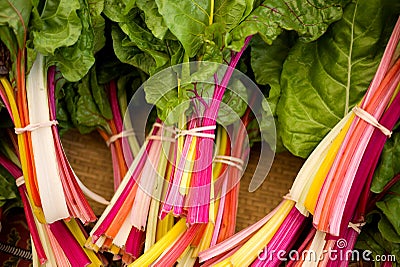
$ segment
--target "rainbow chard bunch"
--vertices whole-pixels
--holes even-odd
[[[32,235],[35,265],[44,264],[48,266],[84,266],[92,264],[96,267],[102,263],[94,253],[83,249],[86,236],[81,224],[93,222],[96,218],[83,193],[104,204],[108,204],[106,200],[87,189],[79,180],[70,166],[63,150],[57,126],[55,93],[59,77],[63,77],[71,81],[78,80],[84,76],[94,62],[94,54],[101,46],[101,10],[95,11],[94,7],[82,1],[63,2],[56,5],[50,3],[23,1],[4,1],[1,3],[0,36],[3,47],[2,51],[8,51],[10,62],[8,71],[3,70],[1,78],[0,95],[13,123],[16,138],[13,162],[2,156],[2,164],[16,179]],[[86,50],[82,51],[82,44],[88,44]],[[96,26],[94,21],[100,24]]]
[[[341,74],[327,65],[322,72],[314,53],[332,53],[332,49],[315,51],[316,47],[333,42],[338,34],[350,33],[355,43],[359,41],[362,46],[352,42],[349,47],[337,41],[336,48],[339,53],[350,51],[349,61],[343,61],[343,65],[350,64],[355,70],[376,66],[376,75],[372,76],[370,84],[366,84],[362,94],[357,97],[360,84],[353,82],[348,72],[342,73],[348,80],[343,106],[346,111],[341,119],[312,151],[299,173],[289,193],[281,204],[262,220],[240,232],[224,242],[199,254],[200,260],[206,266],[278,266],[283,261],[290,266],[347,266],[350,260],[362,260],[361,253],[353,251],[354,246],[382,255],[397,254],[398,240],[396,221],[393,217],[397,199],[390,192],[396,193],[399,189],[394,185],[398,180],[398,176],[392,179],[384,172],[393,171],[387,165],[393,162],[386,151],[381,158],[386,141],[394,137],[388,149],[393,152],[393,146],[397,139],[395,126],[399,119],[398,91],[400,78],[398,66],[399,26],[398,14],[390,15],[392,11],[380,1],[368,3],[376,9],[363,8],[364,3],[353,1],[346,6],[343,19],[333,25],[327,34],[313,44],[296,43],[290,51],[281,70],[280,83],[282,93],[277,105],[278,125],[283,143],[296,154],[304,153],[319,133],[314,133],[322,124],[314,125],[318,120],[300,126],[293,124],[289,127],[282,124],[295,119],[286,117],[289,113],[298,120],[303,117],[302,110],[296,109],[299,104],[304,106],[308,120],[315,113],[316,106],[315,101],[324,103],[321,108],[321,112],[329,108],[330,99],[301,98],[302,93],[299,86],[308,94],[312,88],[322,97],[327,89],[319,85],[312,74],[319,73],[332,74],[339,81],[343,80]],[[376,41],[367,46],[363,38],[370,38],[373,31]],[[382,57],[380,52],[379,39],[387,44]],[[354,29],[364,27],[361,25],[369,25],[368,32],[358,32]],[[364,17],[376,17],[373,27]],[[377,50],[376,58],[370,58],[370,52],[373,48]],[[295,137],[306,138],[309,142],[298,143]],[[379,189],[380,194],[374,196],[369,190],[372,184],[373,191]],[[376,203],[378,209],[365,217]],[[327,116],[335,116],[336,109],[332,109]],[[367,222],[367,233],[363,234],[361,230]],[[356,246],[357,238],[361,232],[361,243]],[[348,25],[349,17],[353,18],[353,24]],[[383,244],[381,240],[388,240],[388,244]],[[372,224],[379,221],[378,228]],[[387,260],[384,265],[392,266]],[[331,86],[328,81],[324,86]],[[347,83],[340,83],[339,88]],[[375,171],[379,162],[378,173]],[[355,64],[350,63],[358,58]],[[308,105],[311,100],[314,106]],[[306,218],[312,213],[312,218]],[[311,76],[303,75],[308,72]],[[270,97],[269,101],[276,101]],[[297,105],[290,101],[296,101]]]
[[[18,189],[19,195],[22,201],[28,227],[31,235],[33,258],[34,266],[63,266],[67,264],[71,266],[80,266],[85,265],[94,266],[98,266],[103,263],[96,254],[89,250],[83,248],[87,234],[80,221],[73,218],[66,220],[59,220],[52,223],[42,224],[33,212],[31,203],[28,197],[27,189],[25,183],[23,174],[20,167],[21,165],[18,152],[17,136],[10,131],[9,138],[5,137],[1,141],[0,167],[11,175],[15,179],[15,183]],[[98,195],[94,197],[100,198]]]

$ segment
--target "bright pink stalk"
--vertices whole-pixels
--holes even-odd
[[[114,191],[116,191],[117,190],[119,186],[121,181],[121,176],[118,161],[117,154],[114,143],[111,143],[110,146],[111,156],[113,169],[114,187]]]
[[[263,218],[254,224],[244,229],[218,244],[206,250],[199,253],[199,261],[202,262],[207,261],[224,253],[229,251],[242,244],[246,241],[263,226],[270,220],[279,209],[283,202],[282,202]]]
[[[33,213],[28,199],[26,193],[27,195],[26,187],[23,183],[18,189],[23,205],[25,215],[27,222],[28,227],[37,253],[39,258],[40,263],[43,264],[47,261],[47,257],[44,251],[36,226]],[[7,158],[0,154],[0,163],[16,180],[22,176],[22,171],[12,162]]]
[[[304,230],[305,224],[307,218],[303,215],[294,207],[290,212],[274,236],[268,244],[261,255],[253,262],[252,267],[260,267],[279,266],[281,263],[281,258],[288,256],[289,251],[294,245],[300,235],[302,230]],[[281,251],[285,251],[285,255],[278,255],[276,254]]]
[[[207,223],[209,220],[210,186],[212,179],[212,159],[213,145],[214,143],[212,139],[208,138],[198,137],[198,146],[202,148],[202,161],[196,161],[197,168],[195,170],[193,180],[193,186],[197,187],[196,197],[191,198],[191,200],[188,204],[187,222],[190,224],[199,223]],[[244,45],[240,51],[232,56],[231,61],[222,80],[220,85],[216,85],[212,99],[209,107],[205,110],[201,126],[211,126],[216,125],[216,121],[221,101],[227,86],[235,68],[241,56],[251,40],[252,36],[248,36],[245,40]],[[203,131],[208,134],[212,134],[213,130]]]
[[[346,241],[346,246],[342,247],[342,246],[339,247],[337,242],[335,242],[335,244],[332,251],[336,251],[335,254],[338,258],[334,260],[330,260],[328,261],[326,266],[333,267],[347,267],[349,263],[351,260],[353,249],[357,240],[357,238],[359,234],[355,230],[351,228],[347,228],[345,232],[340,237],[336,237],[328,236],[328,234],[326,238],[327,240],[331,239],[336,240],[340,239]],[[353,259],[356,260],[362,260],[361,255],[359,259]]]
[[[356,118],[353,122],[348,132],[338,153],[341,157],[336,158],[330,170],[319,195],[314,216],[314,224],[321,230],[327,231],[337,236],[340,231],[340,219],[343,215],[345,205],[351,189],[355,177],[356,171],[359,166],[362,156],[374,130],[374,126],[368,124],[360,118]],[[397,72],[397,67],[389,70],[387,76],[385,71],[390,64],[390,58],[384,57],[385,62],[381,64],[376,76],[370,86],[361,107],[378,119],[380,118],[400,80],[400,73]],[[397,44],[400,38],[400,19],[396,26],[385,54],[393,55],[394,49],[392,42]],[[332,213],[324,217],[330,216],[331,220],[329,229],[325,229],[326,221],[320,227],[320,219],[324,211],[325,206],[325,212]],[[327,198],[328,192],[332,191],[332,186],[340,183],[341,185],[337,192],[338,198]],[[359,140],[357,146],[349,144],[351,137],[358,132],[362,132]],[[378,85],[383,84],[387,84],[381,94],[377,95]],[[343,172],[343,167],[347,170],[344,176],[337,172]],[[373,103],[372,101],[372,95],[376,95]],[[395,66],[399,64],[398,59]]]
[[[181,187],[181,183],[183,174],[189,170],[185,169],[187,158],[191,144],[193,140],[193,136],[187,135],[185,140],[184,145],[181,156],[179,162],[177,162],[177,166],[173,165],[173,167],[168,185],[167,193],[161,209],[160,218],[163,219],[172,209],[175,216],[182,216],[183,210],[185,195],[182,195],[180,191]],[[188,130],[192,129],[197,127],[197,119],[192,119],[189,123]],[[176,143],[175,145],[176,153],[179,153],[179,150]]]
[[[61,221],[57,221],[48,225],[54,237],[59,241],[59,244],[62,248],[70,263],[72,267],[80,267],[89,265],[91,262],[87,256],[83,249],[80,245],[76,240],[65,224]]]
[[[341,231],[343,231],[347,228],[351,218],[359,201],[362,191],[370,188],[373,176],[385,143],[386,143],[388,137],[383,134],[379,129],[374,129],[373,133],[364,154],[353,183],[345,209],[342,220]],[[380,120],[380,124],[384,125],[387,129],[392,130],[400,117],[400,94],[397,94],[389,107],[385,112]],[[365,198],[369,196],[369,194],[364,194]],[[364,203],[366,203],[364,199]]]
[[[225,204],[226,197],[228,184],[228,178],[229,170],[227,170],[217,179],[222,179],[223,182],[221,190],[221,196],[218,209],[217,215],[216,217],[214,229],[211,241],[210,246],[211,247],[217,244],[218,236],[221,228],[222,220]],[[217,193],[214,194],[217,195]],[[229,223],[234,223],[232,222],[231,222]]]
[[[131,231],[127,240],[125,247],[125,252],[131,256],[133,260],[137,259],[141,254],[144,246],[145,236],[145,232],[139,230],[134,227],[132,227]]]
[[[312,227],[305,239],[297,250],[297,251],[299,255],[303,255],[303,253],[312,241],[316,233],[316,229],[313,227]],[[286,266],[289,267],[295,266],[296,262],[296,259],[290,259],[290,260]]]

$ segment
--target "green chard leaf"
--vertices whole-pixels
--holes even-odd
[[[112,35],[114,50],[115,54],[120,61],[124,63],[129,64],[144,71],[147,74],[155,72],[157,68],[155,60],[149,54],[145,53],[138,48],[135,43],[131,41],[127,35],[117,26],[113,25],[112,30]]]
[[[375,0],[367,1],[353,0],[344,10],[343,19],[333,25],[327,33],[315,42],[305,43],[298,41],[289,54],[284,64],[281,76],[281,85],[282,93],[277,108],[278,125],[283,142],[286,148],[295,155],[305,158],[340,119],[350,112],[352,107],[360,101],[375,73],[383,51],[386,38],[386,28],[394,25],[386,9],[384,0]]]
[[[165,23],[169,29],[177,38],[182,44],[189,57],[195,57],[200,52],[203,45],[209,43],[215,43],[219,50],[224,45],[213,38],[220,39],[229,31],[236,27],[253,8],[253,1],[225,0],[215,0],[213,10],[211,13],[211,2],[204,0],[197,1],[185,0],[180,1],[164,0],[156,0],[159,12],[163,17]],[[224,29],[215,36],[209,34],[216,32],[214,27],[221,29]],[[203,51],[207,52],[214,48],[204,48]],[[220,57],[213,60],[217,61]],[[219,26],[214,26],[215,24]]]
[[[14,201],[18,199],[18,190],[16,186],[14,178],[1,166],[0,167],[0,207],[4,206],[7,202],[8,201]]]
[[[104,32],[105,22],[101,15],[104,5],[103,0],[92,1],[90,3],[85,0],[74,0],[70,1],[62,0],[47,0],[42,11],[39,13],[38,3],[33,12],[34,16],[31,29],[32,31],[33,46],[30,51],[34,54],[36,50],[47,56],[47,65],[57,65],[64,77],[69,81],[77,81],[87,74],[95,61],[94,54],[104,46],[105,42]]]
[[[384,148],[380,157],[380,162],[375,171],[373,179],[370,190],[375,193],[381,193],[385,186],[396,174],[400,173],[400,132],[395,132],[386,142]]]
[[[166,47],[164,43],[158,39],[153,36],[153,34],[146,29],[141,27],[138,22],[136,16],[131,15],[133,16],[129,16],[127,20],[118,24],[122,30],[129,38],[132,43],[136,45],[139,49],[152,57],[155,62],[155,69],[150,72],[157,71],[169,65],[169,57],[166,52]]]
[[[285,31],[270,45],[267,45],[260,36],[255,36],[252,38],[250,46],[251,50],[251,66],[254,73],[257,84],[264,85],[268,85],[267,100],[272,113],[274,116],[276,113],[276,108],[281,92],[280,79],[284,61],[286,58],[290,50],[292,41],[289,39],[291,38],[290,33]]]
[[[181,114],[186,111],[189,107],[189,98],[185,92],[178,94],[177,88],[178,84],[178,77],[176,72],[172,68],[168,68],[154,75],[143,84],[145,93],[146,101],[151,104],[155,104],[157,108],[157,114],[159,118],[169,125],[177,122]],[[186,90],[182,88],[182,92]]]
[[[31,33],[33,37],[33,45],[37,51],[45,55],[53,55],[57,48],[71,46],[76,43],[81,33],[82,27],[81,21],[77,12],[80,8],[79,0],[47,0],[42,11],[39,11],[39,3],[33,8],[32,28]]]
[[[107,119],[112,118],[111,108],[110,107],[106,96],[100,90],[101,88],[97,85],[97,81],[93,76],[94,68],[78,82],[74,83],[68,83],[64,86],[63,91],[65,95],[65,102],[73,124],[82,134],[88,133],[97,128],[102,128],[109,132],[109,129]],[[107,118],[101,113],[103,112],[108,118]]]
[[[5,27],[9,30],[8,35],[10,36],[12,35],[15,39],[19,49],[25,48],[25,44],[27,36],[27,29],[32,9],[32,5],[30,1],[22,0],[2,0],[0,3],[0,28],[4,28],[0,32],[5,31]],[[0,34],[0,38],[10,50],[10,52],[14,52],[10,47],[16,45],[10,42],[14,41],[14,39],[5,38]]]
[[[16,66],[18,51],[19,50],[23,51],[25,49],[28,32],[28,25],[30,18],[32,9],[32,5],[30,1],[22,0],[2,0],[0,3],[0,39],[5,45],[8,49],[10,53],[10,57],[12,64],[12,68],[10,71],[10,79],[13,80],[13,77],[17,77],[17,64]],[[23,61],[26,59],[22,58],[20,59]]]
[[[310,1],[298,0],[291,1],[279,0],[266,0],[258,7],[228,35],[226,40],[229,47],[238,52],[243,47],[245,38],[258,33],[267,43],[271,44],[274,39],[281,34],[283,29],[296,31],[304,41],[311,41],[315,40],[323,34],[331,23],[340,19],[342,15],[342,9],[341,5],[343,1],[324,1],[314,0]]]
[[[168,0],[156,0],[158,9],[170,31],[175,35],[182,44],[189,57],[194,57],[203,44],[202,34],[205,32],[205,28],[209,25],[210,1],[206,0],[195,1],[187,0],[178,1]]]
[[[94,101],[96,104],[101,114],[105,119],[110,120],[113,118],[110,102],[109,102],[107,94],[105,90],[104,85],[99,85],[97,81],[97,75],[95,68],[95,67],[91,69],[89,73],[90,77],[90,86]]]
[[[386,255],[388,254],[396,256],[396,261],[398,262],[400,258],[399,247],[400,249],[400,244],[396,242],[392,242],[386,239],[387,235],[392,233],[391,226],[387,225],[387,220],[384,215],[377,211],[374,211],[367,216],[366,220],[367,224],[363,228],[358,238],[355,247],[356,249],[367,250],[372,252],[371,259],[375,258],[378,255]],[[390,237],[390,240],[393,240],[393,237]]]
[[[153,0],[136,0],[136,4],[138,8],[144,12],[145,18],[145,22],[147,26],[151,31],[154,36],[159,39],[163,39],[168,30],[168,28],[165,23],[163,18],[158,11],[157,3]]]
[[[285,150],[279,134],[279,128],[275,131],[271,124],[272,117],[274,117],[276,121],[276,109],[281,93],[280,79],[284,61],[286,58],[289,52],[293,42],[293,38],[290,32],[285,31],[273,41],[271,45],[267,45],[261,37],[257,35],[253,37],[250,45],[251,49],[251,66],[255,77],[255,81],[260,85],[263,85],[267,88],[262,92],[267,96],[262,102],[263,113],[261,119],[260,129],[266,142],[270,144],[275,143],[276,152],[280,152]]]
[[[399,239],[400,237],[400,222],[399,218],[400,210],[400,183],[398,183],[391,187],[390,191],[383,199],[383,200],[376,203],[377,208],[385,215],[388,221],[391,225],[391,229],[387,229],[390,227],[386,227],[387,232],[392,231],[396,233],[397,237],[394,236],[391,238]],[[388,234],[386,236],[390,235],[391,236],[393,236],[392,235]]]
[[[93,43],[94,41],[94,53],[96,53],[101,50],[104,46],[106,42],[106,39],[104,34],[105,28],[105,20],[102,15],[102,13],[104,9],[104,0],[96,0],[94,1],[89,1],[88,3],[94,36]]]

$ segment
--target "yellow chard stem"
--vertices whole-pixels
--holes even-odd
[[[172,229],[157,242],[145,253],[136,260],[131,264],[127,266],[131,267],[145,267],[150,265],[172,244],[185,232],[187,228],[186,223],[186,219],[182,218],[172,227]]]
[[[351,116],[332,143],[328,151],[327,155],[324,159],[314,178],[307,195],[304,201],[304,205],[307,210],[312,214],[314,214],[314,211],[320,191],[327,175],[334,161],[340,147],[353,120],[355,116],[353,112]]]
[[[258,255],[267,245],[273,237],[295,204],[295,202],[290,200],[285,200],[279,209],[269,221],[255,234],[237,251],[231,256],[218,264],[214,265],[216,267],[229,266],[238,267],[245,266],[249,266],[256,259]]]
[[[26,156],[25,145],[25,140],[23,135],[18,135],[18,144],[21,166],[25,178],[25,182],[30,203],[33,211],[37,218],[40,223],[46,223],[42,209],[34,204],[31,188],[30,181],[28,177],[29,173],[28,168],[28,164]],[[0,80],[5,90],[10,106],[14,121],[15,128],[20,128],[22,126],[17,106],[14,96],[14,93],[12,87],[9,82],[5,77],[0,77]]]
[[[209,25],[212,25],[213,24],[214,8],[214,0],[211,0],[210,3],[210,12],[209,21]]]
[[[93,267],[100,266],[103,264],[100,260],[94,252],[94,251],[88,249],[84,247],[85,245],[86,239],[81,229],[78,224],[74,218],[72,218],[67,222],[66,220],[65,223],[66,225],[80,245],[82,246],[86,254],[92,263],[87,267]]]

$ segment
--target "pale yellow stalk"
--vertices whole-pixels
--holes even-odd
[[[300,203],[304,203],[304,207],[312,214],[314,214],[315,207],[317,202],[318,196],[327,175],[333,163],[342,143],[355,116],[352,112],[349,118],[346,123],[332,143],[325,158],[323,160],[309,188],[308,192],[303,199],[298,200]]]
[[[294,206],[295,202],[290,200],[285,200],[278,210],[270,220],[256,233],[237,251],[231,256],[219,263],[215,265],[215,267],[230,266],[236,267],[249,266],[257,257],[260,251],[265,248],[269,242],[273,237],[278,230],[282,223],[289,213]]]
[[[185,218],[181,218],[172,228],[172,229],[157,242],[145,253],[136,260],[131,264],[127,266],[131,267],[144,267],[148,266],[154,262],[164,251],[186,231],[187,227]]]

